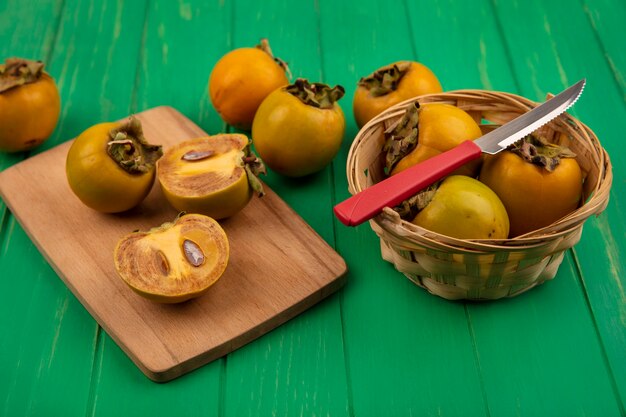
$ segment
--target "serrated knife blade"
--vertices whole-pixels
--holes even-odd
[[[567,110],[579,99],[587,80],[583,79],[540,105],[492,131],[473,141],[466,141],[452,149],[409,168],[374,185],[358,193],[338,204],[334,208],[335,215],[342,223],[348,226],[356,226],[374,217],[381,212],[384,207],[395,207],[403,201],[452,172],[464,164],[480,157],[482,153],[494,154],[502,150],[536,130]]]
[[[583,79],[578,82],[534,109],[528,112],[523,114],[509,122],[475,140],[474,143],[479,146],[484,153],[494,154],[505,148],[526,136],[549,122],[572,106],[579,98],[587,81]]]

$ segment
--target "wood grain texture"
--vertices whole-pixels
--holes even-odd
[[[626,102],[626,52],[623,47],[623,34],[620,29],[626,21],[626,3],[607,0],[595,0],[591,1],[585,1],[583,9],[587,15],[592,25],[592,35],[597,37],[600,49],[604,56],[617,84],[621,90],[624,99]],[[610,85],[610,80],[606,80],[607,85]]]
[[[286,415],[327,415],[340,416],[349,415],[347,396],[348,386],[343,346],[340,297],[333,296],[316,308],[312,309],[254,343],[232,353],[226,360],[222,405],[223,416]],[[243,0],[231,3],[233,16],[230,35],[233,48],[256,45],[263,36],[269,40],[274,54],[287,62],[293,75],[292,81],[302,76],[313,82],[321,81],[333,85],[337,83],[334,75],[322,73],[319,39],[319,16],[315,1],[301,1],[296,3],[283,0],[266,0],[261,8],[255,0]],[[332,167],[328,166],[320,172],[310,176],[296,179],[283,177],[270,170],[264,180],[320,234],[329,245],[334,245],[332,202],[334,181]],[[342,98],[339,103],[347,114],[350,104],[347,98]],[[295,19],[298,24],[286,24]],[[251,370],[250,363],[256,364]]]
[[[580,319],[588,314],[583,292],[579,287],[577,274],[571,257],[566,257],[555,280],[545,284],[545,288],[528,293],[509,303],[467,305],[468,322],[471,329],[485,397],[491,415],[509,415],[511,404],[522,396],[528,396],[520,401],[519,412],[525,415],[553,415],[557,409],[566,414],[572,414],[581,409],[590,412],[598,411],[593,398],[584,395],[587,380],[598,381],[606,408],[601,411],[612,416],[618,409],[612,398],[610,379],[602,360],[602,352],[592,321]],[[449,13],[435,17],[426,15],[423,11],[434,8],[437,2],[420,2],[421,13],[413,12],[417,26],[424,31],[444,38],[451,49],[459,52],[449,57],[451,67],[460,66],[465,62],[471,62],[461,74],[456,73],[452,78],[464,80],[461,85],[481,83],[481,88],[495,88],[543,101],[547,90],[535,92],[542,85],[550,86],[547,74],[562,75],[559,71],[541,70],[546,61],[540,60],[534,71],[516,74],[522,63],[535,60],[536,51],[557,44],[541,29],[545,21],[538,6],[529,8],[518,3],[519,10],[500,10],[489,2],[466,4],[447,2]],[[453,17],[473,14],[490,15],[496,8],[500,13],[493,18],[481,20],[481,28]],[[516,380],[529,381],[538,373],[545,373],[544,377],[521,391],[515,384],[502,383],[510,377],[511,372],[517,372]],[[572,314],[549,321],[555,314],[548,300],[559,297],[561,306]],[[582,358],[559,354],[575,344],[588,353]],[[428,48],[426,44],[420,49],[422,57],[444,53],[436,48]],[[529,30],[522,31],[515,28],[521,18]],[[529,43],[540,45],[530,50],[525,46]],[[549,390],[553,396],[544,397],[542,393]],[[516,360],[513,371],[507,364]],[[531,88],[527,88],[532,78],[536,84]],[[568,380],[567,384],[554,382],[562,379]],[[539,351],[551,353],[538,356]],[[518,90],[521,83],[524,90]]]
[[[3,331],[0,337],[0,367],[3,376],[0,380],[0,415],[7,416],[61,414],[85,415],[88,406],[92,364],[95,347],[97,328],[87,313],[60,281],[20,226],[11,221],[7,239],[1,251],[0,268],[0,282],[8,289],[10,281],[11,294],[1,306],[0,327]],[[64,377],[71,378],[72,384],[66,384],[63,390],[55,389]],[[69,403],[70,398],[76,399]]]
[[[63,414],[70,415],[85,415],[88,411],[93,356],[95,351],[97,328],[93,320],[60,281],[4,204],[0,201],[0,248],[0,284],[14,296],[4,298],[0,306],[0,326],[3,330],[0,336],[0,383],[0,416],[10,416]],[[59,26],[64,13],[63,1],[0,1],[0,60],[13,55],[44,60],[48,72],[56,78],[57,74],[52,64]],[[0,154],[0,170],[13,166],[38,150],[13,154]],[[59,384],[67,376],[73,383]]]
[[[206,295],[194,301],[173,306],[156,304],[137,296],[117,277],[111,258],[114,246],[120,238],[135,229],[145,230],[173,219],[177,213],[168,205],[157,186],[140,207],[121,215],[103,215],[84,207],[73,195],[65,179],[64,162],[71,141],[4,171],[0,177],[0,193],[29,235],[66,284],[102,326],[147,376],[158,381],[170,380],[226,354],[276,327],[340,288],[346,268],[342,259],[320,239],[318,235],[269,188],[263,199],[253,199],[244,211],[222,223],[229,238],[231,253],[228,268],[223,276]],[[165,149],[181,140],[206,135],[196,126],[170,107],[161,107],[136,115],[142,122],[146,136],[151,142],[162,144]],[[33,188],[32,181],[42,185]]]
[[[133,79],[125,81],[128,98],[133,97],[128,111],[136,112],[163,105],[173,106],[207,133],[216,133],[224,131],[225,125],[211,106],[206,91],[210,63],[228,50],[228,25],[231,20],[230,5],[224,2],[168,1],[150,0],[145,7],[145,13],[135,15],[135,25],[141,32],[139,51],[136,57],[138,66]],[[114,341],[103,331],[99,346],[100,356],[94,367],[93,392],[97,394],[93,402],[93,416],[130,415],[158,415],[166,409],[181,415],[218,415],[221,392],[220,385],[224,377],[224,358],[218,359],[186,376],[170,382],[165,386],[156,386],[140,372]],[[119,391],[119,384],[134,386],[132,390]],[[197,397],[198,386],[202,391],[202,403]]]
[[[0,282],[4,296],[0,309],[0,416],[33,416],[194,415],[201,416],[342,416],[453,415],[486,417],[551,415],[626,416],[626,263],[626,232],[623,133],[619,122],[626,117],[624,39],[626,6],[622,0],[536,0],[511,2],[498,0],[339,1],[155,0],[127,1],[63,0],[0,0],[0,53],[47,59],[47,68],[60,85],[63,109],[59,126],[46,145],[28,154],[0,155],[0,171],[63,143],[89,126],[162,105],[176,107],[204,131],[214,133],[234,130],[222,122],[207,98],[206,87],[212,64],[234,47],[255,45],[261,37],[269,37],[274,52],[289,63],[294,75],[345,86],[347,95],[340,101],[348,123],[341,152],[327,169],[309,178],[290,180],[270,172],[264,181],[348,262],[347,286],[309,310],[233,352],[165,385],[152,383],[89,314],[46,261],[22,227],[0,201]],[[485,88],[513,92],[537,101],[585,76],[589,85],[572,112],[595,131],[612,158],[615,177],[609,208],[600,217],[588,220],[580,243],[565,258],[556,279],[517,298],[494,303],[451,303],[434,297],[412,284],[379,257],[378,240],[367,225],[349,229],[333,221],[330,206],[348,196],[345,169],[346,154],[357,129],[352,118],[351,102],[357,80],[385,63],[410,57],[434,69],[446,89]]]
[[[350,266],[350,281],[343,293],[342,305],[346,356],[352,412],[359,416],[430,415],[487,415],[476,359],[464,307],[461,303],[443,303],[411,283],[381,258],[379,240],[367,223],[352,229],[338,223],[336,227],[337,247]],[[325,74],[330,74],[346,88],[347,103],[351,103],[358,80],[382,66],[400,60],[417,60],[420,56],[424,65],[433,66],[438,62],[429,59],[420,52],[434,50],[441,44],[425,40],[438,33],[422,34],[420,23],[454,14],[442,13],[443,8],[424,7],[419,17],[408,11],[408,2],[358,1],[360,2],[320,3],[321,26],[320,31]],[[348,196],[345,163],[351,141],[346,141],[334,166],[337,203]],[[353,138],[357,131],[351,109],[347,113],[347,136]],[[451,28],[440,26],[442,33]],[[441,80],[444,84],[450,82],[449,77]]]
[[[592,128],[611,157],[615,178],[623,178],[625,166],[622,135],[609,120],[620,120],[626,117],[626,107],[621,89],[616,88],[613,72],[598,42],[601,32],[596,32],[583,9],[573,8],[568,10],[568,18],[564,20],[561,12],[568,6],[566,1],[551,2],[533,2],[530,7],[504,3],[496,10],[503,26],[508,28],[515,21],[512,16],[523,19],[529,26],[544,29],[525,33],[510,31],[505,34],[515,65],[522,74],[532,74],[532,77],[519,77],[523,95],[531,96],[537,85],[547,85],[536,94],[544,94],[548,88],[556,92],[573,80],[587,76],[587,88],[572,112]],[[572,313],[573,318],[570,324],[578,335],[567,332],[580,340],[572,343],[584,350],[595,349],[594,343],[599,345],[601,356],[595,363],[579,363],[577,355],[569,355],[570,363],[583,365],[587,370],[576,374],[589,373],[587,379],[601,382],[604,378],[590,369],[600,365],[607,378],[607,395],[616,396],[616,401],[607,400],[607,415],[616,412],[623,414],[626,397],[626,366],[625,359],[626,339],[625,278],[622,272],[625,249],[626,224],[623,209],[625,202],[624,181],[614,181],[608,207],[602,215],[587,222],[580,243],[574,248],[575,262],[571,269],[584,288],[576,304],[578,313]],[[580,401],[589,412],[595,412],[596,396],[581,396]],[[601,13],[619,14],[623,6],[611,5]],[[583,314],[583,308],[590,309],[591,323],[575,318]],[[525,52],[528,41],[538,46],[531,53]],[[585,360],[592,361],[593,356],[585,356]],[[594,6],[602,8],[601,1]],[[587,384],[581,383],[580,391]]]
[[[14,56],[44,61],[45,64],[49,63],[57,29],[57,23],[60,19],[62,2],[58,0],[48,0],[39,2],[17,1],[6,1],[4,5],[4,11],[0,12],[0,37],[3,41],[0,45],[0,60],[3,64],[5,58]],[[0,170],[22,161],[28,152],[6,153],[0,152]],[[10,219],[4,203],[0,200],[0,239],[4,235],[3,231]],[[16,28],[13,22],[20,21],[20,25]]]

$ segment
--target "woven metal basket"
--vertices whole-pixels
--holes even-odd
[[[563,114],[539,130],[540,134],[550,141],[567,145],[575,152],[584,177],[583,203],[578,209],[548,226],[512,239],[498,240],[467,240],[454,238],[435,233],[401,219],[397,213],[389,208],[370,221],[370,225],[380,238],[382,257],[416,284],[445,299],[489,300],[518,295],[554,277],[567,249],[573,247],[580,239],[585,219],[603,212],[608,202],[612,176],[610,160],[594,133],[586,126],[568,114]],[[471,115],[485,132],[494,127],[507,122],[539,104],[514,94],[479,90],[459,90],[450,92],[420,96],[395,105],[368,122],[358,133],[351,147],[347,162],[347,173],[350,193],[354,194],[383,179],[383,156],[384,131],[401,117],[408,106],[417,101],[421,104],[433,102],[446,103],[459,107]]]

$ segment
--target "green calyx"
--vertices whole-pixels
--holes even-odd
[[[136,118],[131,116],[127,122],[114,129],[109,132],[110,141],[107,144],[107,153],[121,168],[131,174],[142,174],[153,170],[158,159],[163,155],[162,146],[149,144],[144,137],[141,122]]]
[[[259,175],[266,175],[266,168],[262,160],[259,158],[251,151],[250,146],[247,146],[244,151],[244,156],[242,159],[250,187],[261,197],[265,194],[263,184],[259,178]]]
[[[358,83],[358,86],[362,86],[368,90],[372,96],[376,97],[388,94],[396,90],[400,81],[409,70],[411,66],[411,61],[402,61],[391,65],[383,67],[366,77],[361,78]]]
[[[419,106],[419,102],[414,102],[413,105],[410,105],[403,116],[397,124],[392,126],[385,132],[386,140],[382,150],[385,152],[385,164],[384,171],[386,175],[390,174],[392,170],[398,162],[412,151],[418,145],[418,138]]]
[[[22,85],[35,82],[40,79],[43,72],[44,64],[40,61],[35,61],[18,58],[7,58],[4,64],[0,64],[0,93]]]
[[[509,150],[513,152],[528,162],[541,167],[550,172],[554,171],[559,164],[562,158],[575,158],[576,154],[566,147],[551,143],[540,137],[530,134],[517,143],[511,146]]]
[[[269,55],[276,63],[278,65],[284,70],[287,75],[288,79],[291,79],[291,73],[289,68],[286,62],[279,58],[274,56],[270,47],[268,38],[262,38],[259,45],[256,45],[256,48],[261,50]]]
[[[332,88],[326,84],[320,83],[310,83],[305,79],[299,78],[292,84],[286,87],[286,91],[301,100],[304,104],[323,109],[328,109],[333,108],[334,104],[345,95],[345,91],[342,86],[338,85]]]

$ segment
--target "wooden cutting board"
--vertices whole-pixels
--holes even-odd
[[[65,161],[71,140],[50,150],[28,159],[0,173],[0,195],[34,243],[68,287],[103,328],[149,378],[161,382],[170,380],[220,357],[259,337],[310,307],[343,286],[346,269],[344,260],[278,196],[266,186],[267,194],[261,198],[254,197],[248,206],[234,217],[221,222],[228,236],[231,249],[229,263],[223,277],[202,297],[177,305],[161,305],[137,296],[117,275],[113,261],[114,246],[120,238],[134,230],[145,230],[174,219],[177,213],[165,200],[157,182],[146,200],[137,208],[120,215],[101,214],[86,207],[76,198],[67,184],[65,173]],[[167,147],[182,140],[207,135],[201,129],[171,107],[158,107],[136,115],[141,120],[147,140]]]

